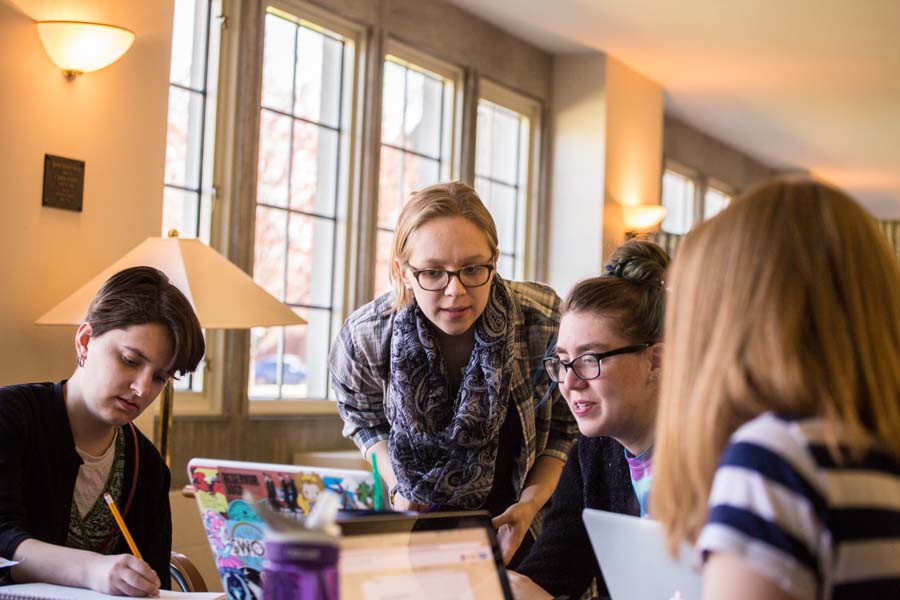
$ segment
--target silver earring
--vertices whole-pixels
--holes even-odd
[[[84,367],[86,358],[86,354],[79,354],[77,358],[77,363],[79,367]]]

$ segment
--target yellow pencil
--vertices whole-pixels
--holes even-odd
[[[106,491],[103,496],[103,497],[120,529],[133,555],[142,560],[142,557],[113,499],[111,495]]]

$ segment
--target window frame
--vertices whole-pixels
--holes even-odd
[[[218,229],[216,225],[221,215],[219,177],[223,159],[219,131],[227,117],[223,112],[223,94],[221,88],[223,81],[223,58],[228,47],[228,37],[225,33],[227,22],[225,15],[227,0],[208,0],[208,22],[204,42],[206,55],[204,59],[205,67],[204,108],[202,120],[200,176],[196,192],[204,193],[204,171],[206,167],[202,157],[208,152],[212,152],[209,179],[210,204],[207,223],[201,222],[204,218],[202,204],[198,209],[198,221],[196,227],[200,240],[215,248]],[[223,393],[223,380],[211,365],[226,364],[223,330],[204,330],[206,347],[206,352],[197,369],[203,369],[203,380],[201,390],[174,390],[173,416],[218,416],[224,413]],[[214,35],[218,36],[218,54],[215,67],[210,65],[209,49]],[[214,96],[210,91],[210,79],[216,77]],[[172,186],[164,180],[163,187],[184,190],[184,186]],[[206,113],[209,109],[215,111],[211,123]],[[214,131],[208,133],[206,128],[211,125]],[[173,86],[170,73],[169,90]],[[178,85],[182,90],[186,86]],[[202,203],[202,199],[198,198],[198,203]]]

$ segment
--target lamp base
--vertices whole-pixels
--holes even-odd
[[[160,403],[159,422],[156,443],[158,450],[165,461],[166,465],[170,465],[170,439],[172,427],[172,414],[174,395],[174,386],[170,378],[163,391]]]

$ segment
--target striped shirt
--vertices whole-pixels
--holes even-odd
[[[745,424],[734,433],[716,471],[710,495],[708,520],[696,544],[705,557],[710,552],[726,552],[739,557],[746,565],[788,593],[800,598],[832,600],[900,598],[900,461],[873,447],[860,461],[836,462],[824,442],[826,437],[824,420],[817,418],[790,420],[766,413]]]
[[[550,287],[537,283],[504,281],[497,277],[494,284],[506,285],[513,304],[510,326],[516,328],[514,353],[516,358],[510,380],[510,402],[517,408],[522,427],[524,445],[516,457],[515,490],[520,490],[528,473],[539,456],[548,455],[565,462],[578,433],[574,418],[555,385],[543,405],[537,405],[547,393],[549,380],[544,371],[542,361],[548,349],[555,341],[559,323],[559,298]],[[347,318],[333,346],[329,359],[331,379],[337,398],[339,412],[344,422],[343,434],[352,439],[363,452],[376,442],[388,439],[390,425],[385,414],[384,402],[391,384],[390,349],[394,313],[385,314],[393,302],[393,293],[389,292],[358,309]]]

